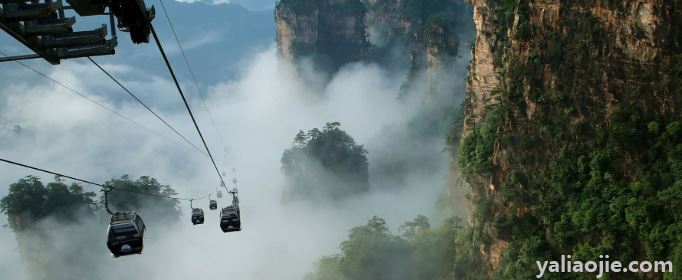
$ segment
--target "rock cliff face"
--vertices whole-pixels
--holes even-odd
[[[284,58],[294,60],[304,57],[314,57],[318,60],[331,61],[331,71],[346,63],[361,60],[377,60],[383,54],[399,49],[409,62],[412,70],[433,69],[446,65],[456,54],[464,32],[468,30],[468,18],[470,14],[470,7],[460,0],[439,1],[433,0],[327,0],[315,1],[293,0],[282,0],[276,6],[277,41],[280,52]]]
[[[675,261],[675,267],[682,267],[682,202],[682,129],[682,4],[678,1],[648,0],[634,1],[586,1],[474,0],[474,21],[477,33],[469,72],[464,126],[459,153],[462,172],[471,186],[471,200],[473,205],[471,241],[479,253],[480,260],[487,265],[484,276],[505,279],[532,279],[537,272],[534,265],[535,260],[558,260],[561,254],[572,254],[577,260],[598,260],[599,254],[609,254],[611,260],[667,259]],[[621,274],[609,279],[663,279],[662,274]],[[594,275],[568,274],[556,279],[593,279]]]
[[[474,41],[474,28],[471,18],[474,7],[463,0],[361,0],[281,0],[276,6],[277,42],[281,57],[293,61],[311,57],[314,62],[334,61],[331,66],[324,69],[330,75],[346,63],[357,61],[374,62],[391,71],[402,71],[406,74],[399,97],[404,97],[409,94],[417,95],[422,104],[418,105],[420,114],[407,124],[410,131],[395,137],[411,138],[404,143],[417,143],[438,142],[442,143],[444,136],[451,127],[464,94],[465,66],[468,53],[460,51]],[[422,166],[426,171],[414,169],[412,162],[435,162],[443,155],[440,150],[434,154],[413,150],[406,158],[387,157],[387,166],[372,165],[374,177],[395,179],[395,185],[400,185],[401,180],[411,172],[418,173],[432,172],[437,169],[427,164]],[[450,183],[442,201],[443,208],[459,210],[447,211],[462,213],[462,199],[457,172],[451,172]]]
[[[275,12],[277,31],[277,41],[280,52],[283,57],[292,60],[307,57],[313,57],[323,68],[334,71],[344,64],[365,59],[367,55],[368,45],[364,24],[365,10],[364,5],[358,0],[330,0],[316,1],[294,0],[282,0],[277,4]]]
[[[464,2],[452,1],[444,1],[437,5],[430,5],[432,1],[392,0],[369,0],[367,4],[366,24],[371,42],[376,48],[399,47],[408,53],[411,59],[411,64],[413,68],[436,67],[449,57],[456,55],[459,44],[459,39],[455,29],[455,18],[460,10],[467,10],[455,4]]]
[[[449,71],[458,54],[460,45],[470,42],[473,28],[469,20],[471,13],[471,7],[461,0],[449,0],[445,1],[427,0],[369,0],[365,3],[367,7],[366,24],[374,56],[380,56],[382,52],[389,52],[397,50],[408,59],[410,71],[404,87],[408,88],[417,75],[424,72],[427,79],[426,97],[431,98],[443,90],[439,81],[444,77],[438,77],[438,73]]]

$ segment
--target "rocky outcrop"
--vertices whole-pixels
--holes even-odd
[[[494,90],[500,88],[500,81],[496,72],[494,62],[495,58],[493,53],[495,45],[495,39],[492,34],[487,30],[495,30],[494,23],[493,14],[489,13],[491,9],[486,1],[479,1],[475,4],[473,17],[477,34],[472,53],[472,60],[470,64],[470,70],[467,78],[468,90],[471,94],[467,96],[468,100],[469,110],[465,116],[467,120],[473,118],[474,122],[479,122],[483,112],[484,104],[497,101],[491,97]],[[463,132],[468,133],[468,129]],[[468,121],[464,123],[472,123]]]
[[[362,60],[367,57],[368,45],[364,24],[365,10],[364,5],[358,0],[324,0],[316,1],[294,0],[282,0],[277,4],[275,12],[277,31],[277,43],[281,54],[285,59],[294,60],[307,57],[312,57],[323,68],[333,72],[346,63]]]
[[[277,41],[281,55],[286,59],[295,60],[305,57],[318,57],[315,59],[331,62],[333,70],[346,63],[361,60],[382,60],[382,55],[393,54],[397,48],[407,60],[414,73],[423,70],[434,70],[447,65],[456,56],[462,37],[468,35],[469,22],[465,20],[470,14],[470,7],[460,0],[439,1],[433,0],[368,0],[363,2],[359,0],[325,0],[319,1],[281,0],[276,7]],[[396,56],[384,59],[396,59]]]
[[[469,74],[464,126],[459,154],[462,171],[471,187],[473,242],[479,249],[481,259],[490,267],[488,277],[499,276],[503,279],[532,279],[533,260],[558,259],[559,254],[572,254],[577,258],[596,260],[599,254],[610,254],[612,259],[678,259],[676,265],[682,265],[682,247],[678,246],[682,219],[679,214],[672,214],[679,206],[665,206],[671,193],[682,194],[682,173],[675,171],[680,162],[682,139],[679,128],[682,115],[682,5],[674,1],[652,0],[630,1],[504,1],[474,0],[474,20],[477,32]],[[634,274],[627,279],[662,279],[662,275]]]
[[[435,74],[449,67],[457,55],[460,45],[471,40],[469,30],[473,28],[467,19],[471,13],[471,7],[460,0],[439,1],[429,0],[424,1],[408,0],[368,0],[366,4],[367,8],[366,23],[370,42],[373,47],[373,54],[377,56],[384,52],[390,53],[397,49],[409,58],[410,74],[412,78],[420,72],[425,71],[427,76],[436,78]],[[433,80],[427,83],[436,89],[428,89],[427,92],[437,91],[437,81]],[[411,78],[405,83],[410,84]]]
[[[470,19],[474,7],[463,0],[332,0],[307,1],[281,0],[276,6],[277,43],[281,57],[293,61],[310,58],[318,65],[331,61],[325,69],[328,74],[335,72],[344,64],[358,60],[376,63],[387,69],[406,73],[399,97],[408,100],[407,95],[412,94],[421,102],[415,110],[419,112],[407,125],[410,131],[398,137],[411,137],[409,142],[420,143],[441,141],[450,129],[464,94],[463,80],[466,74],[465,65],[467,54],[459,51],[473,42],[474,26]],[[410,172],[426,174],[436,169],[427,164],[421,166],[425,170],[414,170],[412,162],[439,162],[434,159],[444,155],[439,152],[431,154],[413,151],[408,158],[387,157],[387,163],[374,165],[373,175],[393,181],[392,185],[398,185]],[[451,172],[449,182],[440,204],[450,216],[454,212],[461,214],[465,212],[461,184],[457,172]]]

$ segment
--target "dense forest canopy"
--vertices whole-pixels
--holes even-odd
[[[84,192],[83,187],[75,183],[68,186],[57,176],[54,181],[44,185],[38,177],[34,176],[28,176],[10,185],[10,190],[8,195],[0,200],[0,212],[7,215],[10,227],[15,231],[30,230],[33,224],[45,218],[50,217],[66,222],[77,222],[79,219],[77,214],[86,213],[92,214],[95,208],[94,201],[95,193],[91,192]]]
[[[112,211],[137,211],[149,219],[154,219],[160,223],[173,222],[178,220],[180,216],[179,202],[176,200],[163,199],[155,197],[141,195],[125,191],[132,191],[164,196],[175,196],[178,194],[171,186],[162,184],[155,179],[144,175],[134,182],[129,176],[126,175],[106,181],[105,185],[117,189],[109,193],[109,206]],[[103,197],[101,200],[103,204]]]
[[[361,193],[369,190],[369,176],[367,156],[367,152],[362,145],[357,145],[352,137],[340,128],[340,123],[336,122],[326,123],[322,130],[315,128],[310,130],[306,133],[299,131],[294,140],[292,147],[284,152],[281,159],[282,171],[286,178],[288,186],[287,197],[302,197],[314,199],[339,199],[355,193]]]
[[[489,94],[490,100],[481,100],[482,91],[472,92],[467,103],[466,131],[459,147],[459,166],[472,187],[474,232],[470,237],[471,245],[482,250],[480,258],[489,263],[485,270],[468,274],[471,278],[530,279],[538,272],[530,269],[537,260],[559,259],[561,255],[572,255],[574,260],[596,260],[607,253],[613,261],[669,260],[673,262],[674,274],[607,274],[608,279],[682,279],[679,268],[682,264],[682,129],[680,114],[682,106],[682,77],[679,42],[682,38],[681,7],[669,1],[648,2],[654,7],[657,26],[640,25],[643,2],[619,1],[562,1],[556,5],[557,21],[550,24],[533,20],[538,11],[547,8],[538,1],[482,1],[491,9],[478,9],[488,28],[478,33],[495,38],[492,66],[502,83]],[[595,279],[595,274],[547,274],[544,279]],[[655,45],[648,58],[640,48],[628,54],[626,41],[636,41],[638,46]],[[474,60],[471,69],[482,68],[482,62]],[[633,34],[620,27],[631,26]],[[483,108],[479,113],[473,105]],[[610,13],[620,16],[603,17]]]
[[[439,280],[454,279],[456,272],[455,268],[456,241],[463,231],[462,221],[458,219],[447,219],[441,226],[434,228],[426,217],[419,215],[413,220],[405,223],[399,227],[399,235],[392,233],[384,219],[375,216],[364,225],[351,229],[347,240],[343,241],[340,246],[341,254],[322,258],[317,262],[315,271],[307,276],[305,280],[336,280],[347,279],[368,280],[372,279],[401,280],[409,280],[428,279]]]
[[[46,185],[37,176],[27,176],[10,185],[9,194],[0,200],[0,211],[7,215],[10,227],[15,231],[30,230],[34,224],[49,217],[68,224],[94,217],[103,208],[104,198],[102,197],[96,202],[96,192],[85,192],[83,186],[76,183],[68,185],[59,177]],[[135,211],[144,212],[163,221],[176,221],[180,215],[177,201],[173,200],[155,198],[131,193],[125,191],[133,191],[156,195],[171,196],[177,194],[170,186],[160,184],[156,179],[144,176],[133,182],[126,174],[120,178],[114,178],[104,184],[119,190],[110,192],[109,205],[112,211]]]

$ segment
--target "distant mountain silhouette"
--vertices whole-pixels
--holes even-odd
[[[275,35],[275,26],[271,10],[253,11],[236,4],[221,4],[215,5],[198,2],[192,3],[184,3],[166,0],[164,2],[174,26],[192,66],[195,76],[202,87],[231,79],[238,73],[238,68],[248,56],[273,44]],[[146,45],[133,45],[128,34],[119,32],[119,45],[116,56],[98,57],[97,60],[106,63],[127,64],[164,77],[168,74],[154,43]],[[158,3],[147,1],[148,5],[155,4],[156,18],[153,23],[176,70],[178,77],[189,81],[190,77],[162,9]],[[80,19],[79,28],[107,23],[106,17]]]

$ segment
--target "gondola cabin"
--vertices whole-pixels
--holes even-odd
[[[141,254],[143,250],[143,241],[146,229],[144,222],[140,216],[135,212],[118,212],[112,215],[108,231],[108,235],[107,246],[114,257],[118,257],[135,254]]]
[[[202,209],[198,208],[194,208],[192,211],[191,222],[192,220],[193,225],[202,224],[204,223],[204,213]]]
[[[222,198],[222,192],[221,191],[217,191],[217,196],[218,198]]]
[[[235,205],[229,206],[222,209],[221,214],[220,227],[223,232],[232,232],[241,230],[241,223],[240,218],[239,207]]]
[[[217,208],[217,201],[215,200],[210,200],[209,205],[209,209],[212,210],[216,210]]]

